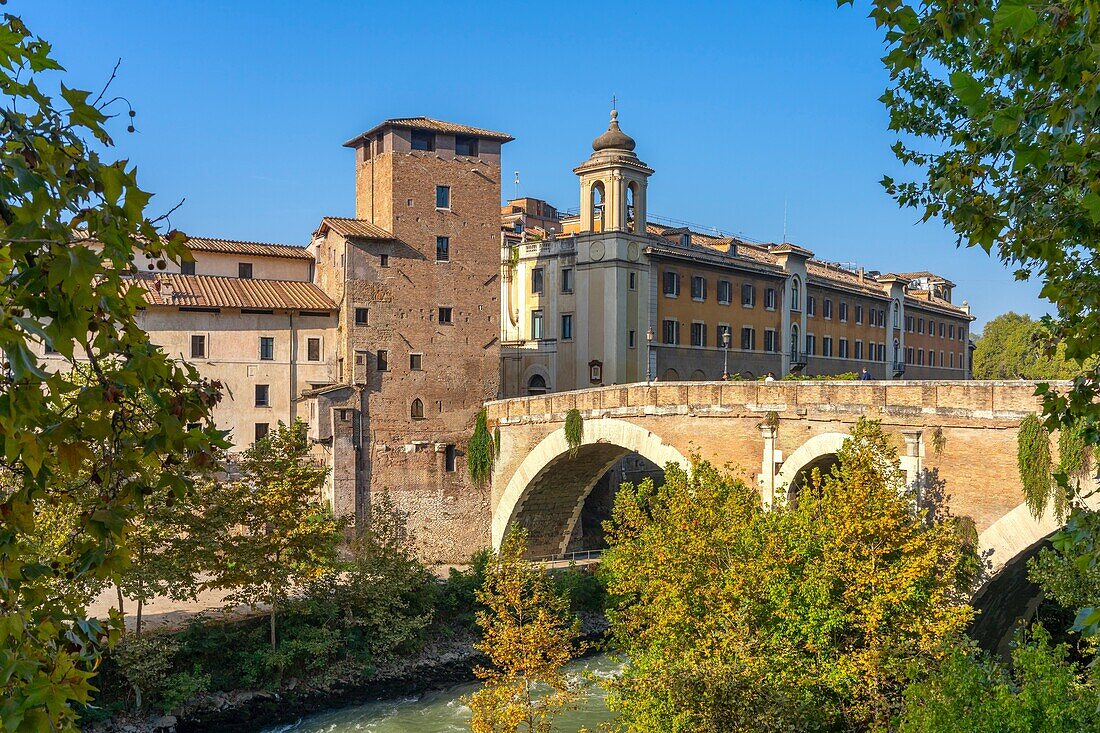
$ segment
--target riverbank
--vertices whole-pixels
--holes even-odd
[[[168,715],[152,714],[140,715],[122,714],[84,728],[88,733],[204,733],[210,731],[229,733],[253,733],[267,727],[293,723],[305,716],[327,710],[397,698],[415,697],[476,680],[473,669],[488,660],[473,647],[480,637],[471,630],[462,630],[450,636],[439,634],[428,640],[418,653],[379,668],[369,676],[352,669],[334,678],[321,681],[291,678],[275,689],[243,689],[200,694]],[[601,614],[584,614],[581,619],[584,639],[595,648],[601,648],[608,629],[607,619]]]

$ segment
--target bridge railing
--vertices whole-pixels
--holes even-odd
[[[602,556],[605,550],[600,549],[598,550],[589,550],[549,555],[530,558],[530,563],[549,564],[564,563],[568,564],[580,562],[585,562],[597,560]]]

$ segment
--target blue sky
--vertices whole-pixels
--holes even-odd
[[[1009,309],[1038,315],[1046,310],[1036,282],[1016,283],[1009,271],[980,251],[956,249],[953,235],[937,223],[918,224],[916,211],[899,209],[878,184],[883,174],[904,175],[891,154],[886,112],[877,100],[888,82],[880,63],[881,39],[863,8],[837,10],[833,0],[772,0],[768,2],[525,3],[260,1],[128,2],[108,0],[14,0],[5,7],[54,44],[70,85],[99,89],[118,57],[123,61],[113,89],[135,104],[137,135],[118,130],[119,154],[132,160],[161,210],[187,199],[171,222],[191,234],[304,244],[322,215],[354,215],[352,153],[340,143],[387,117],[424,115],[501,130],[517,137],[504,148],[504,197],[512,197],[512,172],[520,170],[520,194],[541,197],[564,209],[578,206],[578,187],[571,169],[589,154],[591,140],[606,128],[611,96],[618,96],[621,127],[638,141],[637,152],[655,171],[649,190],[650,212],[771,241],[782,239],[786,201],[788,238],[828,260],[893,271],[933,270],[957,282],[956,301],[969,300],[980,324]]]

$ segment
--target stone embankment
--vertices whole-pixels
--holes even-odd
[[[429,640],[418,654],[381,667],[367,680],[353,670],[321,684],[308,680],[289,678],[276,690],[237,690],[225,692],[205,693],[182,706],[174,715],[122,716],[87,728],[87,733],[253,733],[268,726],[291,723],[309,714],[381,700],[419,695],[431,691],[444,689],[473,680],[475,667],[488,661],[474,646],[479,637],[472,632],[460,632],[448,637],[441,636]],[[581,617],[585,640],[593,644],[605,638],[609,624],[601,614]]]

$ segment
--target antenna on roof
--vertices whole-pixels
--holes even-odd
[[[784,204],[783,227],[782,243],[788,243],[788,209],[787,198],[785,195]]]
[[[520,172],[515,170],[514,175],[514,179],[515,193],[514,198],[517,199],[519,198],[520,176]]]

